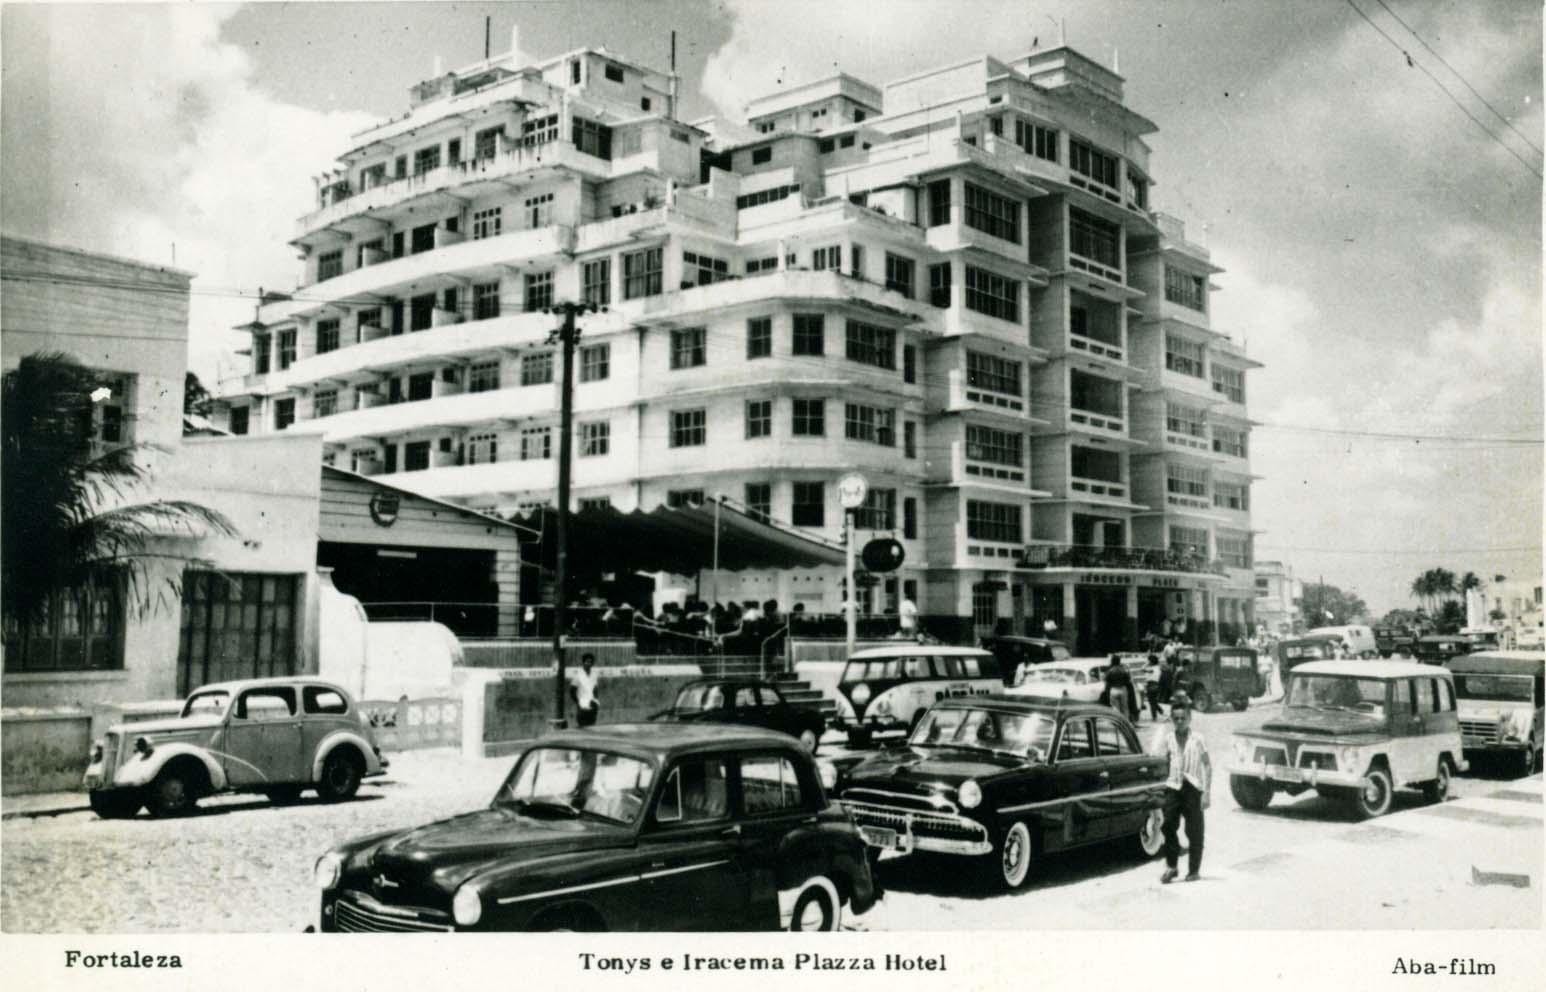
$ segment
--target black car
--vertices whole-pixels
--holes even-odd
[[[795,737],[810,753],[815,753],[826,727],[826,719],[817,704],[805,705],[789,701],[774,683],[748,679],[706,679],[689,683],[680,689],[672,706],[654,715],[652,719],[685,722],[723,723],[767,728]]]
[[[1443,665],[1453,658],[1471,653],[1474,647],[1468,637],[1458,634],[1449,635],[1429,635],[1418,638],[1415,647],[1414,655],[1417,660],[1428,664]]]
[[[1106,706],[994,695],[941,700],[929,710],[904,745],[888,749],[850,769],[839,799],[853,814],[865,841],[879,851],[928,852],[969,857],[985,867],[996,884],[1012,889],[1025,884],[1034,860],[1062,850],[1121,837],[1136,837],[1146,857],[1161,850],[1161,812],[1167,767],[1164,759],[1144,754],[1131,722]]]
[[[1013,687],[1022,681],[1027,667],[1050,662],[1069,660],[1072,656],[1064,642],[1050,639],[1012,635],[1003,635],[984,639],[982,646],[998,657],[1000,670],[1005,687]]]
[[[335,848],[316,862],[316,880],[321,891],[320,928],[323,932],[694,930],[839,929],[843,908],[862,914],[877,900],[864,846],[847,811],[829,800],[813,757],[784,735],[758,729],[661,723],[615,725],[549,734],[525,750],[487,808],[420,827],[369,836]]]

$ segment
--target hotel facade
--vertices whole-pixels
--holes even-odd
[[[859,592],[862,610],[884,613],[910,597],[924,615],[969,618],[977,633],[1055,629],[1082,652],[1111,651],[1157,630],[1218,623],[1224,636],[1250,629],[1254,597],[1246,372],[1258,366],[1209,317],[1215,267],[1178,221],[1150,209],[1149,121],[1123,104],[1122,77],[1063,46],[1007,62],[983,56],[877,86],[842,74],[749,103],[745,123],[678,120],[676,78],[601,50],[580,50],[528,66],[499,56],[412,86],[408,113],[355,135],[294,231],[305,272],[293,293],[265,295],[250,330],[252,372],[222,385],[216,415],[232,432],[320,431],[326,462],[434,497],[505,515],[554,501],[559,406],[555,302],[586,302],[575,366],[574,505],[646,510],[714,500],[833,541],[844,533],[836,480],[854,470],[868,478],[869,497],[853,516],[858,538],[895,537],[906,563]],[[844,596],[839,569],[716,575],[716,595],[835,612]]]

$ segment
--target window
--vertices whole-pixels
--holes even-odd
[[[686,411],[672,411],[670,415],[670,447],[700,446],[706,444],[706,409],[700,408]]]
[[[430,371],[408,375],[408,401],[414,401],[427,400],[431,398],[433,390],[434,372]]]
[[[1216,424],[1213,428],[1213,451],[1240,458],[1247,458],[1247,436],[1245,431],[1231,428]]]
[[[313,418],[320,418],[334,415],[337,411],[337,403],[338,395],[336,390],[319,390],[313,394]]]
[[[965,305],[969,309],[1010,322],[1019,322],[1019,285],[1016,281],[973,266],[965,266]]]
[[[575,59],[570,61],[570,80],[572,85],[579,85],[581,82],[582,64],[580,60]]]
[[[102,581],[81,587],[53,592],[45,600],[39,613],[29,622],[7,621],[4,632],[4,665],[7,672],[114,670],[123,668],[123,636],[125,611],[119,581],[105,577]]]
[[[1137,754],[1138,752],[1114,720],[1099,717],[1094,720],[1096,750],[1100,757]]]
[[[657,247],[629,253],[623,255],[624,281],[624,299],[627,300],[650,296],[659,295],[662,291],[662,249]]]
[[[1167,265],[1165,269],[1165,300],[1172,302],[1200,312],[1205,312],[1205,281],[1204,277],[1191,274]]]
[[[666,504],[670,508],[680,508],[703,505],[705,501],[704,490],[700,489],[686,489],[684,490],[668,490]]]
[[[951,182],[948,178],[929,183],[927,188],[928,200],[928,227],[935,227],[949,224],[951,209]]]
[[[321,354],[327,353],[338,349],[340,344],[340,320],[336,319],[319,320],[316,325],[316,353]]]
[[[904,425],[904,457],[910,459],[917,459],[917,422],[907,421]]]
[[[319,253],[317,265],[317,281],[324,281],[341,275],[343,271],[341,250]]]
[[[745,438],[752,439],[770,437],[772,433],[772,400],[748,400],[745,405]]]
[[[1166,429],[1170,432],[1197,438],[1207,438],[1205,410],[1168,402],[1166,402]]]
[[[1081,141],[1071,139],[1069,146],[1069,167],[1071,172],[1084,177],[1093,182],[1113,190],[1118,189],[1118,159],[1096,149]]]
[[[1120,227],[1095,216],[1070,207],[1069,216],[1070,254],[1095,262],[1119,274],[1121,270],[1121,261],[1119,255]]]
[[[474,240],[482,239],[496,236],[501,233],[502,225],[502,207],[496,207],[474,212],[472,230]]]
[[[425,470],[429,467],[430,442],[425,441],[405,443],[403,448],[404,468],[405,472]]]
[[[795,398],[792,402],[792,432],[793,436],[820,437],[825,435],[824,423],[825,401],[821,399],[807,399]]]
[[[411,232],[410,253],[415,254],[431,251],[435,246],[435,235],[436,225],[432,223],[414,228]]]
[[[610,438],[610,423],[605,420],[595,422],[583,422],[579,424],[580,444],[580,457],[606,456],[609,452]]]
[[[1204,378],[1204,346],[1198,342],[1167,334],[1165,338],[1166,353],[1165,358],[1167,370],[1198,378]]]
[[[448,140],[446,153],[448,164],[453,165],[461,164],[461,153],[462,141],[458,138]]]
[[[748,816],[771,814],[801,809],[805,806],[796,769],[787,758],[770,757],[742,757],[741,762],[741,780],[744,811]]]
[[[410,331],[419,331],[429,329],[433,323],[433,314],[436,304],[436,296],[432,293],[413,297],[410,301]]]
[[[777,270],[778,260],[776,256],[769,256],[764,258],[750,259],[745,264],[745,271],[748,276]]]
[[[1170,550],[1177,553],[1198,555],[1206,558],[1208,547],[1208,533],[1206,529],[1171,525],[1168,531]]]
[[[499,139],[503,136],[504,129],[502,126],[479,131],[475,134],[474,154],[477,161],[495,157],[498,150]]]
[[[915,497],[905,497],[902,503],[903,518],[902,525],[902,535],[904,539],[912,540],[918,537],[918,512],[917,501]]]
[[[375,188],[385,183],[387,167],[386,162],[381,162],[362,169],[360,179],[360,186],[362,190]]]
[[[867,493],[865,502],[854,511],[854,527],[858,530],[896,530],[896,509],[897,493],[895,489],[885,488],[871,488]]]
[[[551,384],[554,380],[554,357],[552,352],[523,355],[521,363],[521,386],[527,386]]]
[[[772,145],[766,145],[752,150],[750,154],[751,165],[756,165],[769,163],[772,159]]]
[[[294,398],[286,398],[275,401],[275,430],[282,430],[295,423],[295,412],[296,402]]]
[[[394,161],[394,177],[398,179],[406,178],[407,174],[407,156],[397,156]]]
[[[818,356],[824,355],[824,314],[796,313],[793,317],[793,328],[792,351],[793,355]]]
[[[746,483],[744,487],[744,502],[750,515],[754,518],[765,522],[771,518],[771,483]]]
[[[929,266],[929,277],[930,281],[929,302],[934,306],[941,308],[948,308],[952,301],[952,263],[946,262]]]
[[[382,312],[378,306],[356,312],[356,342],[363,342],[366,336],[364,332],[366,328],[380,329]]]
[[[370,252],[384,252],[385,244],[383,239],[378,238],[373,240],[362,243],[357,246],[357,268],[366,267],[369,262],[366,255]]]
[[[500,283],[474,284],[473,289],[473,316],[474,320],[494,319],[500,316]]]
[[[915,264],[914,260],[887,252],[885,258],[885,287],[894,290],[909,298],[913,298],[915,281]]]
[[[413,174],[417,175],[439,168],[441,160],[441,149],[439,145],[435,145],[414,151],[413,162]]]
[[[254,335],[253,340],[253,362],[254,374],[267,374],[270,370],[270,352],[271,346],[270,337]]]
[[[835,245],[813,250],[812,269],[816,271],[832,270],[841,272],[841,245]]]
[[[821,154],[829,154],[835,151],[836,148],[835,139],[831,138],[826,138],[818,140],[818,152]]]
[[[1206,498],[1208,494],[1208,477],[1206,469],[1193,468],[1170,463],[1167,467],[1167,492],[1171,494],[1191,497]]]
[[[967,380],[968,386],[1010,396],[1021,397],[1021,363],[996,356],[968,350],[966,354],[967,360]]]
[[[747,320],[747,336],[746,355],[747,359],[753,359],[772,356],[772,320],[768,317],[758,317]]]
[[[1220,481],[1216,481],[1214,485],[1213,502],[1216,507],[1233,510],[1244,511],[1249,509],[1249,489],[1248,485]]]
[[[857,244],[850,244],[850,273],[852,277],[859,279],[865,279],[865,257],[864,246]]]
[[[706,329],[702,327],[675,329],[670,332],[670,368],[675,370],[706,365]]]
[[[683,264],[682,287],[706,286],[729,278],[728,262],[724,259],[683,251]]]
[[[986,462],[1018,468],[1023,467],[1023,434],[970,424],[966,426],[966,456],[968,460]]]
[[[297,331],[293,329],[279,332],[278,339],[278,346],[277,365],[279,370],[288,369],[294,362],[296,358],[297,336]]]
[[[1144,210],[1148,209],[1148,200],[1147,193],[1149,184],[1147,180],[1137,175],[1130,166],[1126,177],[1127,197],[1131,205]]]
[[[524,199],[522,217],[525,221],[528,228],[535,229],[545,227],[552,223],[553,202],[555,198],[553,193],[547,193]]]
[[[459,290],[453,286],[442,291],[441,300],[441,309],[452,314],[459,314],[460,310]]]
[[[543,311],[551,308],[553,301],[553,272],[529,273],[525,276],[525,311],[529,313]]]
[[[598,344],[580,348],[580,382],[593,382],[609,379],[610,365],[610,344]]]
[[[723,758],[687,758],[680,763],[667,775],[656,806],[655,819],[656,824],[686,824],[712,822],[725,818],[728,814],[728,796],[726,762]]]
[[[1245,403],[1244,373],[1240,370],[1229,368],[1214,364],[1212,368],[1212,387],[1214,392],[1223,395],[1232,402],[1240,404]]]
[[[1020,209],[1019,201],[996,194],[967,182],[964,186],[965,224],[999,239],[1019,244],[1021,240],[1019,215]]]
[[[825,505],[824,484],[820,482],[805,482],[795,481],[792,486],[793,494],[791,512],[791,521],[795,526],[808,527],[824,527],[824,511]]]
[[[845,438],[852,440],[858,440],[890,447],[895,446],[895,411],[891,409],[873,407],[859,404],[845,403]]]
[[[624,82],[624,70],[619,66],[612,63],[605,63],[604,68],[604,74],[606,79],[610,81],[620,83]]]
[[[501,366],[498,360],[472,364],[469,369],[467,391],[473,393],[496,390],[500,388]]]
[[[543,460],[551,457],[551,429],[547,427],[524,428],[520,435],[520,460]]]
[[[610,497],[604,496],[599,497],[580,498],[578,501],[578,510],[581,512],[610,509],[611,505]]]
[[[595,306],[605,306],[610,304],[610,258],[601,258],[582,263],[582,302]]]
[[[497,461],[497,436],[492,433],[483,433],[470,436],[467,442],[467,464],[475,464],[492,463]]]
[[[779,201],[800,192],[800,185],[795,183],[737,196],[737,209],[745,209]]]
[[[1055,129],[1017,119],[1015,123],[1015,143],[1027,153],[1054,163],[1059,160],[1058,147],[1059,132]]]
[[[912,345],[904,345],[902,349],[903,365],[903,379],[905,383],[912,384],[917,383],[916,354],[916,347]]]
[[[232,407],[229,412],[229,430],[234,435],[247,435],[249,428],[250,407],[243,406],[241,407]]]
[[[1017,504],[1008,504],[974,500],[967,500],[967,534],[970,539],[1011,543],[1022,543],[1021,513],[1022,507]]]
[[[1220,530],[1216,534],[1215,540],[1218,559],[1229,567],[1244,569],[1252,567],[1251,540],[1248,534],[1231,531]]]
[[[348,712],[348,703],[337,691],[317,686],[308,686],[302,688],[303,709],[306,714],[344,714]]]
[[[557,112],[543,116],[522,121],[521,132],[521,146],[530,147],[557,140],[559,135],[559,117]]]
[[[894,371],[896,365],[895,330],[876,326],[853,320],[847,320],[845,330],[847,359]]]

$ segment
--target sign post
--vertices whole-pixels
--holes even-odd
[[[867,481],[862,474],[850,473],[839,479],[838,488],[840,503],[844,510],[845,533],[846,575],[845,587],[846,653],[851,656],[855,650],[856,638],[855,535],[855,510],[864,504],[868,491]]]

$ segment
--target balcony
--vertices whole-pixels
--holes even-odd
[[[1019,567],[1035,569],[1075,569],[1098,568],[1156,572],[1226,575],[1223,563],[1196,554],[1167,550],[1144,550],[1119,547],[1097,548],[1063,544],[1037,544],[1025,546]]]
[[[909,322],[925,306],[883,286],[836,271],[776,270],[769,272],[677,290],[621,303],[641,323],[669,321],[699,313],[718,312],[733,308],[784,299],[799,303],[824,300],[862,308],[872,317],[885,317],[894,322]]]
[[[516,387],[470,394],[444,392],[428,399],[386,403],[378,399],[357,409],[299,424],[307,429],[322,428],[325,443],[336,443],[363,437],[383,437],[415,430],[445,428],[550,415],[556,409],[555,390],[551,385],[528,387]],[[444,383],[447,389],[459,388]]]
[[[1124,482],[1090,478],[1070,477],[1068,487],[1071,494],[1126,502],[1128,497],[1128,487]]]
[[[1098,340],[1094,338],[1070,333],[1068,339],[1068,347],[1071,351],[1080,352],[1126,365],[1126,358],[1125,349],[1117,345]]]
[[[1028,424],[1045,424],[1046,421],[1033,417],[1023,392],[1018,395],[1011,395],[983,388],[969,382],[967,369],[957,367],[949,369],[946,374],[947,384],[947,393],[944,406],[950,412],[981,412],[1014,419],[1019,427]]]
[[[1125,420],[1121,414],[1114,415],[1099,411],[1088,410],[1074,407],[1068,411],[1068,422],[1071,429],[1081,429],[1094,434],[1128,440]]]

